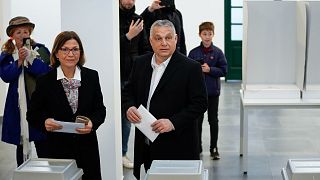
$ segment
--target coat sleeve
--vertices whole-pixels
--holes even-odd
[[[213,77],[222,77],[226,76],[227,72],[227,62],[225,57],[222,51],[219,49],[217,52],[217,64],[216,62],[215,66],[210,66],[210,70],[209,75]]]
[[[208,103],[207,102],[207,93],[202,71],[199,63],[193,62],[194,66],[189,70],[187,78],[188,77],[189,78],[188,83],[189,81],[186,91],[188,92],[186,97],[188,103],[184,109],[178,113],[173,115],[170,119],[173,123],[174,126],[176,130],[180,129],[184,129],[182,128],[189,125],[188,124],[186,120],[190,120],[189,122],[193,121],[199,117],[201,115],[207,110]]]
[[[48,101],[46,96],[47,92],[47,88],[46,87],[44,78],[40,77],[42,78],[38,78],[36,85],[35,91],[33,92],[30,103],[28,107],[27,116],[27,120],[30,125],[45,132],[46,131],[44,123],[47,118],[48,118],[45,112],[46,104],[47,100]]]
[[[3,52],[0,57],[0,76],[3,81],[7,83],[9,83],[13,81],[18,80],[19,77],[22,71],[22,68],[20,67],[18,67],[18,62],[17,60],[15,61],[12,56],[8,54]]]
[[[103,97],[99,80],[99,76],[97,71],[95,71],[95,74],[93,79],[95,88],[94,87],[95,94],[94,98],[95,98],[93,106],[95,106],[93,109],[93,111],[90,118],[93,124],[93,129],[97,130],[101,124],[105,121],[106,113],[106,108],[104,105],[103,101]]]
[[[121,95],[122,103],[122,110],[125,112],[130,108],[128,107],[135,106],[134,90],[135,78],[134,78],[135,76],[137,65],[136,66],[137,62],[135,61],[133,61],[133,65],[129,78],[127,82],[124,86],[124,88]]]

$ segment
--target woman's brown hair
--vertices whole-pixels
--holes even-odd
[[[73,39],[77,41],[79,45],[80,53],[79,62],[76,64],[79,66],[83,66],[85,62],[85,58],[83,46],[81,41],[78,35],[73,31],[64,31],[60,33],[59,33],[55,39],[51,53],[50,60],[50,65],[55,68],[59,66],[61,64],[56,56],[56,55],[61,48],[66,42],[67,41]]]

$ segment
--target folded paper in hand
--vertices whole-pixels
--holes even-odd
[[[60,121],[54,120],[54,122],[62,126],[62,129],[56,130],[53,131],[56,132],[61,132],[70,133],[74,133],[78,134],[79,133],[75,130],[78,128],[84,128],[85,126],[85,124],[84,123],[80,123],[70,122]]]
[[[157,137],[160,134],[155,132],[152,129],[151,124],[157,120],[143,105],[140,105],[138,109],[138,111],[140,114],[142,118],[140,123],[134,123],[135,126],[149,139],[153,142]]]

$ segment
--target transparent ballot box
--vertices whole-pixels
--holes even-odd
[[[146,175],[145,180],[208,180],[208,170],[203,170],[203,165],[201,160],[154,160],[151,165],[151,166]]]
[[[284,180],[320,180],[320,159],[289,159],[287,163],[287,164],[286,168],[283,168],[281,172],[283,179]]]
[[[76,161],[72,159],[51,159],[37,158],[33,158],[35,159],[30,159],[25,162],[16,169],[13,174],[13,180],[81,180],[81,178],[83,174],[83,170],[77,167]]]

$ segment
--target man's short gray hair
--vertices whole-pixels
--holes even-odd
[[[173,33],[176,34],[176,31],[174,26],[172,22],[168,20],[158,20],[154,22],[151,27],[150,32],[150,37],[153,33],[153,31],[155,27],[170,27],[168,28],[172,29]]]

